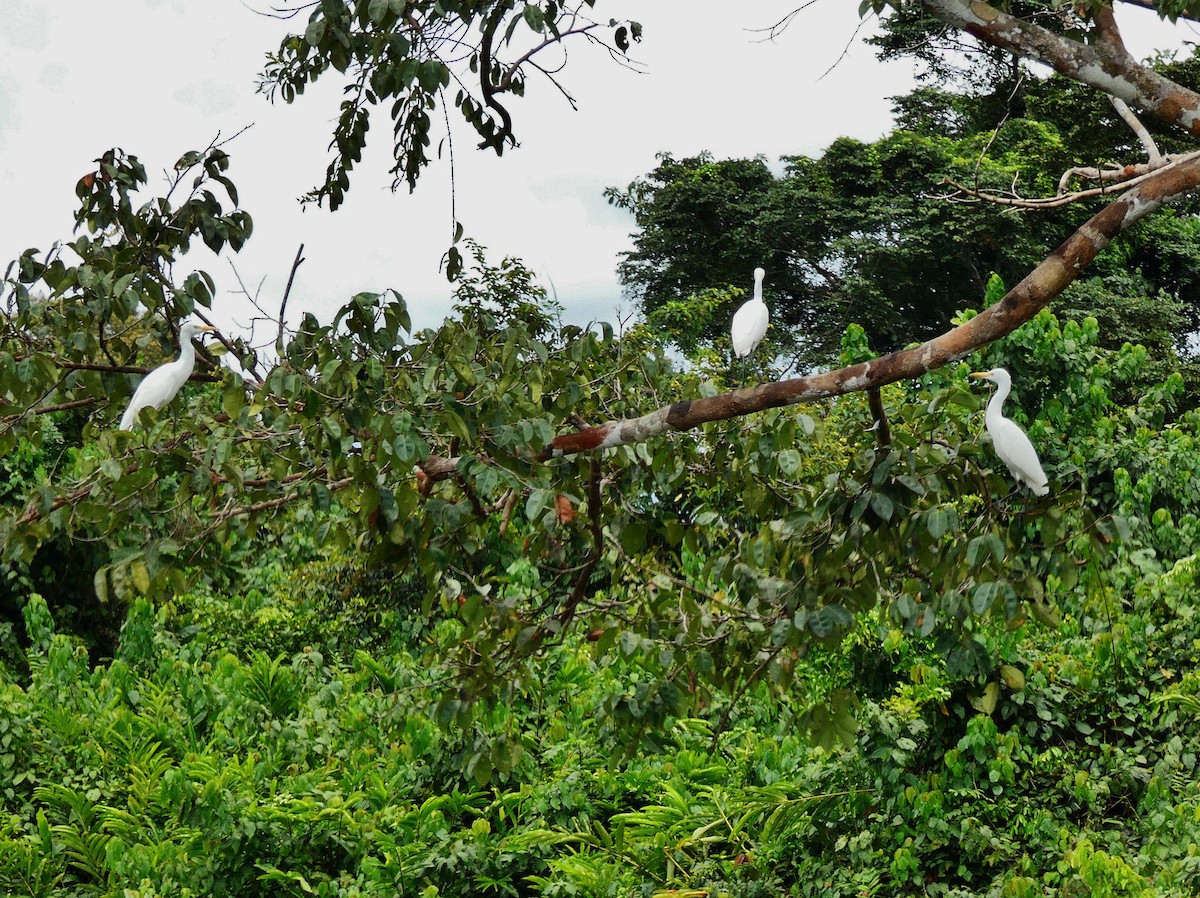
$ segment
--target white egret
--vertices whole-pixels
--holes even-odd
[[[119,426],[119,430],[131,430],[137,421],[137,416],[142,409],[152,407],[157,410],[168,404],[191,375],[195,364],[195,351],[191,340],[203,332],[214,331],[213,327],[186,321],[180,329],[181,352],[175,361],[162,365],[148,373],[136,389],[128,407],[122,416]]]
[[[1012,380],[1009,372],[1003,368],[996,368],[989,371],[970,373],[971,377],[989,380],[996,384],[997,388],[988,403],[985,415],[985,424],[997,455],[1006,465],[1018,483],[1027,485],[1035,495],[1042,496],[1049,494],[1048,482],[1033,444],[1025,432],[1014,422],[1002,414],[1001,407],[1011,391]]]
[[[751,356],[765,335],[769,324],[769,310],[763,299],[762,290],[765,273],[763,268],[759,267],[754,270],[754,292],[752,298],[741,305],[733,316],[731,330],[732,345],[737,358],[747,359]]]

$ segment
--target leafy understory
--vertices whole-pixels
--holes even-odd
[[[1200,163],[1185,134],[1151,134],[1130,109],[1193,129],[1200,116],[1196,60],[1141,65],[1124,54],[1110,6],[1081,4],[1021,22],[981,1],[863,5],[885,16],[884,54],[915,54],[940,82],[897,100],[898,131],[872,144],[838,140],[820,160],[788,158],[779,178],[764,163],[672,158],[613,198],[643,229],[621,272],[641,293],[643,321],[573,327],[519,259],[492,260],[456,226],[447,262],[456,305],[442,326],[416,332],[398,291],[358,292],[329,320],[276,321],[270,347],[217,332],[178,395],[126,432],[114,427],[142,375],[176,351],[181,323],[211,307],[213,279],[174,271],[194,243],[235,252],[253,235],[222,144],[183,154],[157,196],[138,157],[113,148],[77,183],[76,237],[47,251],[28,250],[6,270],[0,346],[0,889],[15,896],[644,896],[1190,896],[1198,893],[1200,468],[1193,350]],[[548,58],[565,38],[624,57],[641,26],[585,19],[583,5],[322,0],[269,60],[263,86],[291,103],[319,76],[347,78],[325,181],[308,199],[342,203],[375,106],[390,100],[397,182],[416,183],[446,89],[487,150],[514,145],[513,109],[531,69],[562,87]],[[1017,490],[982,427],[983,392],[966,375],[998,366],[1013,372],[1008,414],[1029,436],[1051,481],[1044,497]],[[762,264],[772,319],[754,388],[729,363],[725,327],[743,277]],[[940,56],[966,18],[985,47],[965,63]],[[1113,105],[1083,88],[1120,72],[1136,95]],[[1037,78],[1011,57],[1034,50],[1067,78]],[[1031,167],[1043,205],[1016,192]]]

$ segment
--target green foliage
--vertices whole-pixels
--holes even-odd
[[[394,188],[404,181],[412,190],[427,163],[439,106],[456,110],[480,138],[479,149],[489,148],[499,154],[516,142],[508,96],[523,97],[530,67],[555,80],[536,60],[537,53],[578,35],[600,40],[597,31],[611,35],[613,55],[623,56],[642,33],[639,23],[610,21],[604,27],[583,17],[581,9],[550,0],[539,4],[504,0],[486,3],[439,0],[334,0],[314,4],[303,32],[287,36],[269,58],[260,82],[260,91],[291,104],[331,68],[345,79],[342,100],[330,147],[333,153],[323,184],[306,194],[305,201],[328,202],[332,211],[343,203],[354,165],[361,160],[374,107],[387,104],[393,126]],[[448,271],[453,280],[462,261],[456,248],[450,249]],[[456,88],[452,105],[447,92],[453,83]],[[512,52],[512,62],[502,59],[504,51]],[[462,235],[458,224],[454,242]]]
[[[95,288],[97,263],[44,263],[30,250],[13,285],[13,306],[4,321],[6,395],[0,448],[43,444],[55,433],[51,407],[72,407],[84,445],[48,479],[9,504],[1,534],[7,563],[26,570],[51,543],[102,553],[80,581],[113,609],[141,594],[167,598],[186,587],[186,571],[223,584],[261,551],[304,527],[320,545],[360,547],[420,580],[426,605],[467,592],[483,597],[512,560],[528,552],[539,561],[544,589],[559,589],[594,540],[590,521],[564,512],[582,503],[590,470],[586,460],[530,469],[529,460],[571,417],[615,418],[651,408],[658,377],[669,369],[654,349],[623,358],[610,329],[587,332],[555,322],[528,270],[513,259],[489,267],[476,247],[475,263],[457,291],[458,315],[439,330],[410,336],[407,311],[398,296],[360,293],[326,326],[307,316],[275,365],[252,391],[231,375],[218,387],[181,397],[150,429],[116,434],[110,427],[126,394],[125,378],[110,370],[109,354],[136,352],[138,341],[123,343],[103,323],[130,312],[124,293]],[[167,271],[170,247],[136,248],[134,224],[114,230],[96,219],[101,236],[80,239],[115,260],[142,252],[146,271]],[[432,454],[454,459],[453,478],[432,491],[416,481],[412,467]],[[56,294],[43,302],[30,301],[27,284],[53,270]],[[528,629],[519,617],[502,608],[485,629]],[[184,293],[167,291],[156,310],[171,314],[185,305]],[[617,461],[611,475],[649,481],[653,474]],[[154,199],[132,215],[139,222],[165,207]],[[510,539],[496,538],[500,513],[509,514]],[[196,232],[205,226],[194,217],[179,220]],[[199,274],[187,280],[190,289],[207,282]],[[96,213],[118,215],[116,202]],[[518,498],[524,515],[510,520]],[[146,329],[127,324],[126,336]]]
[[[1190,600],[1200,569],[1193,555],[1165,569],[1121,551],[1097,590],[1061,593],[1059,629],[1028,623],[979,633],[995,662],[980,679],[963,683],[933,639],[876,614],[861,615],[851,644],[796,659],[791,687],[782,693],[762,683],[737,696],[717,690],[708,708],[660,728],[656,748],[626,755],[596,709],[637,689],[646,669],[634,656],[613,655],[582,638],[554,646],[536,660],[537,688],[478,720],[472,732],[447,730],[422,709],[441,672],[428,664],[457,633],[400,610],[391,620],[414,635],[337,662],[311,646],[292,654],[220,649],[222,631],[235,646],[258,599],[230,596],[224,625],[133,604],[116,659],[93,669],[35,596],[27,605],[30,682],[2,682],[7,712],[0,724],[0,780],[6,821],[0,831],[0,884],[8,894],[479,894],[575,894],[882,895],[1182,895],[1196,888],[1195,741],[1200,719],[1183,699],[1196,693],[1200,624]],[[843,671],[866,683],[856,711],[857,731],[845,747],[822,749],[799,734],[796,723],[806,704],[834,694]],[[335,585],[344,573],[320,568],[306,572],[316,590]],[[296,585],[281,578],[265,602],[278,604]]]
[[[745,285],[755,264],[767,269],[765,293],[780,333],[781,349],[805,363],[829,363],[848,324],[862,325],[875,349],[886,352],[944,331],[965,297],[982,294],[981,272],[996,271],[1014,279],[1043,255],[1046,232],[1062,229],[1061,219],[1029,221],[987,206],[941,202],[946,176],[970,180],[982,142],[976,135],[956,142],[944,136],[897,132],[871,145],[842,138],[819,159],[787,157],[782,177],[774,177],[763,159],[715,161],[706,156],[679,160],[663,155],[654,171],[622,191],[608,190],[609,200],[633,213],[640,232],[620,268],[621,280],[635,290],[650,320],[705,290]],[[702,319],[674,340],[684,349],[700,341],[724,346],[736,300],[731,297],[719,313]],[[1010,184],[1015,158],[1028,165],[1028,148],[1013,143],[1011,157],[986,164],[981,175],[987,184]]]
[[[839,138],[818,158],[784,157],[777,176],[763,158],[716,160],[707,154],[680,159],[661,153],[656,168],[624,189],[608,188],[608,201],[631,213],[638,229],[618,271],[637,298],[649,324],[691,358],[699,347],[728,352],[728,325],[739,299],[729,289],[746,287],[755,266],[764,266],[777,353],[799,367],[831,364],[847,325],[862,326],[876,352],[892,351],[947,331],[955,314],[984,291],[989,271],[1013,285],[1100,206],[1103,197],[1054,209],[1027,210],[955,196],[958,185],[998,195],[1055,196],[1062,173],[1080,164],[1126,164],[1145,152],[1102,96],[1064,77],[1039,78],[1013,67],[1006,54],[997,70],[960,84],[924,86],[896,101],[897,129],[872,143]],[[1146,346],[1155,361],[1146,381],[1163,378],[1190,350],[1182,335],[1200,325],[1193,271],[1198,252],[1194,205],[1186,203],[1181,213],[1158,216],[1115,241],[1099,259],[1092,275],[1058,300],[1060,315],[1099,318],[1110,349],[1128,341]],[[1187,141],[1158,126],[1154,135],[1165,152],[1190,152]],[[1184,84],[1197,81],[1195,61],[1159,65]],[[895,26],[912,11],[905,5],[888,20]]]
[[[279,553],[275,559],[261,558],[255,569],[228,586],[239,590],[236,601],[219,587],[201,584],[169,606],[172,625],[188,635],[192,642],[209,654],[228,652],[244,659],[255,653],[294,655],[314,648],[330,659],[348,665],[360,650],[380,648],[395,641],[403,645],[424,598],[424,583],[411,581],[387,566],[367,571],[339,558],[302,561],[296,552]]]
[[[0,887],[18,895],[453,895],[500,894],[987,895],[1196,893],[1197,620],[1192,606],[1200,525],[1195,419],[1169,351],[1192,280],[1192,221],[1182,213],[1115,247],[1064,318],[1046,312],[968,360],[879,392],[885,420],[860,395],[772,410],[577,458],[545,451],[563,431],[717,393],[727,379],[714,312],[737,302],[736,287],[671,297],[631,333],[564,326],[525,266],[466,242],[454,313],[438,328],[413,334],[405,302],[392,291],[354,295],[328,323],[307,315],[270,361],[232,343],[250,377],[210,374],[138,431],[112,429],[131,384],[124,367],[161,358],[180,319],[211,298],[211,280],[200,271],[176,286],[170,268],[193,238],[236,249],[251,231],[221,151],[212,147],[180,159],[195,179],[189,197],[133,203],[146,178],[138,160],[113,150],[82,185],[76,259],[28,250],[12,275],[0,339],[0,455],[12,476],[0,502],[0,540],[10,592],[0,679]],[[766,201],[757,229],[778,231],[815,271],[837,272],[863,322],[825,321],[810,338],[846,364],[869,360],[917,318],[902,297],[933,291],[946,324],[966,295],[997,302],[1016,263],[998,251],[1041,252],[1027,224],[926,203],[940,171],[973,172],[1005,184],[1028,157],[1052,158],[1063,134],[1019,116],[993,135],[912,129],[871,145],[842,140],[821,161],[794,159],[778,180],[760,163],[674,162],[663,194],[699,220],[705,190],[722,197],[711,211],[743,253],[757,235],[737,231],[740,177],[761,185]],[[278,61],[296,88],[331,65],[423,103],[446,80],[444,69],[412,69],[404,4],[321,2]],[[982,433],[983,395],[965,374],[1000,364],[1017,376],[1009,414],[1029,432],[1052,479],[1049,497],[1019,495]],[[410,13],[514,28],[557,37],[558,5],[415,5]],[[366,132],[362,102],[347,101],[331,176],[340,191]],[[98,651],[65,608],[69,591],[107,609],[121,632]],[[929,270],[949,241],[980,250],[966,265]],[[700,363],[678,370],[653,330],[661,325]],[[957,122],[970,110],[927,93],[919,100]],[[1119,340],[1116,324],[1154,337],[1150,348]],[[830,217],[797,220],[795,194]],[[485,85],[502,74],[478,47]],[[640,186],[617,201],[653,202]]]
[[[233,377],[186,402],[186,426],[172,409],[147,430],[114,434],[101,378],[73,376],[57,343],[88,346],[87,318],[62,319],[60,307],[113,309],[111,296],[75,286],[84,268],[68,270],[62,296],[18,308],[11,325],[13,359],[26,351],[21,322],[42,327],[40,364],[63,374],[39,401],[78,406],[84,444],[51,485],[9,507],[3,532],[6,557],[19,568],[53,542],[100,552],[84,582],[109,609],[146,597],[192,596],[181,609],[202,632],[214,627],[231,592],[243,596],[242,627],[229,647],[240,653],[314,650],[344,659],[395,611],[342,584],[326,596],[293,586],[286,606],[267,601],[270,569],[358,552],[397,581],[404,605],[444,628],[443,686],[427,707],[446,726],[465,729],[536,685],[538,655],[579,631],[642,672],[640,681],[601,703],[620,738],[649,739],[675,717],[690,715],[718,690],[734,695],[761,682],[783,692],[806,653],[840,643],[863,614],[884,613],[903,631],[935,638],[953,682],[976,682],[993,666],[982,634],[1093,583],[1109,560],[1107,545],[1154,512],[1158,523],[1145,545],[1164,554],[1187,544],[1172,521],[1191,527],[1196,512],[1190,491],[1177,487],[1184,432],[1162,431],[1180,383],[1172,379],[1134,407],[1118,407],[1115,390],[1133,383],[1146,351],[1103,349],[1095,320],[1060,325],[1049,313],[984,353],[983,367],[1004,363],[1015,368],[1028,423],[1055,482],[1055,500],[1033,507],[1005,498],[1011,483],[976,436],[981,398],[966,385],[966,365],[883,391],[891,443],[879,445],[872,415],[858,396],[823,407],[792,407],[597,456],[529,463],[566,425],[638,415],[675,398],[712,394],[721,371],[675,372],[646,331],[620,341],[609,331],[561,326],[525,267],[511,258],[494,267],[472,243],[473,263],[458,288],[455,314],[439,329],[411,335],[403,300],[387,294],[359,294],[327,325],[307,316],[275,365],[251,391]],[[828,746],[854,735],[848,695],[858,691],[858,678],[847,674],[816,696],[802,723]],[[23,414],[1,436],[12,444],[45,440],[46,415]],[[872,357],[866,331],[847,330],[841,347],[847,363]],[[430,457],[449,460],[444,480],[411,473]],[[1003,294],[1003,282],[993,276],[987,297]],[[331,633],[320,626],[323,616],[341,622]],[[120,235],[107,251],[125,252]]]

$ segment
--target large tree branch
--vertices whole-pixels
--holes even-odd
[[[1100,42],[1108,45],[1110,49],[1119,54],[1126,55],[1127,51],[1115,19],[1115,15],[1111,6],[1097,5],[1092,11],[1092,17],[1096,27],[1096,33]]]
[[[926,12],[953,27],[963,30],[982,42],[1047,64],[1063,75],[1092,86],[1150,112],[1194,136],[1200,137],[1200,94],[1185,88],[1133,60],[1118,39],[1112,39],[1111,20],[1103,20],[1101,31],[1107,38],[1093,45],[1086,45],[1005,13],[979,0],[917,0]]]
[[[877,388],[901,380],[914,378],[962,358],[1018,328],[1059,295],[1113,238],[1172,200],[1200,187],[1200,156],[1190,156],[1157,171],[1092,217],[998,302],[964,324],[914,348],[899,351],[868,362],[820,374],[772,383],[706,398],[679,401],[637,418],[612,421],[555,438],[540,454],[541,460],[646,441],[670,431],[685,431],[707,423],[777,407]]]
[[[1147,154],[1148,164],[1152,167],[1158,167],[1166,163],[1154,140],[1147,129],[1124,101],[1109,94],[1108,99],[1120,118],[1133,130]]]

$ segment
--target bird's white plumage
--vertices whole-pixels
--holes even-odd
[[[119,430],[131,430],[137,421],[138,412],[148,407],[160,409],[172,400],[194,370],[195,354],[192,339],[201,333],[214,330],[210,326],[187,322],[180,329],[181,352],[178,358],[149,372],[139,385],[121,419]]]
[[[732,321],[731,332],[732,343],[735,355],[739,358],[745,358],[751,355],[765,336],[769,323],[769,310],[763,299],[762,290],[765,273],[763,268],[759,267],[754,270],[754,292],[752,298],[744,303],[735,313]]]
[[[969,376],[989,380],[996,384],[997,389],[989,401],[985,415],[985,423],[996,453],[1009,469],[1012,475],[1018,482],[1027,485],[1038,497],[1049,494],[1048,480],[1031,440],[1017,424],[1003,415],[1001,409],[1004,402],[1010,393],[1012,381],[1008,371],[1000,367],[989,371],[973,373]]]

